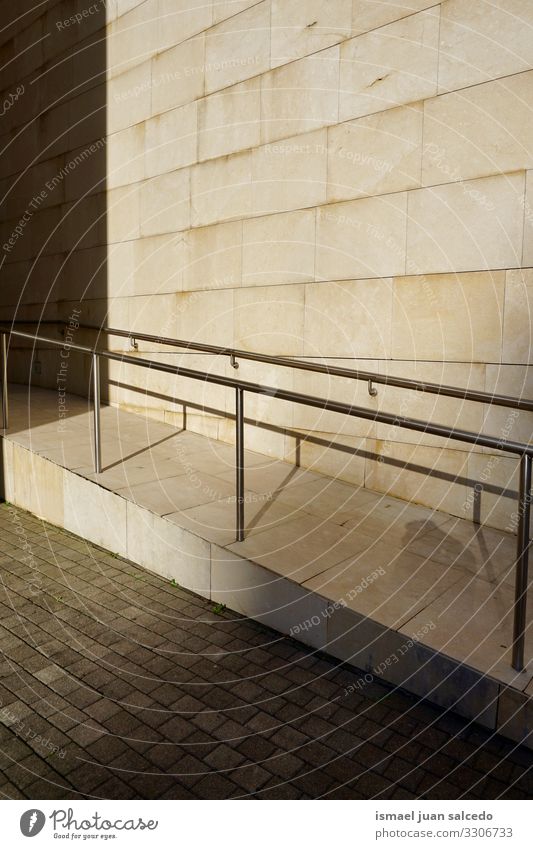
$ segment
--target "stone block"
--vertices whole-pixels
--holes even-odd
[[[152,118],[145,125],[145,173],[147,177],[155,176],[191,165],[197,161],[198,142],[197,125],[197,103],[191,103]]]
[[[270,2],[262,2],[239,14],[234,16],[210,29],[206,35],[206,94],[222,89],[265,72],[270,68]]]
[[[152,62],[152,116],[160,113],[194,101],[204,95],[205,77],[205,35],[190,39],[172,48],[153,57]]]
[[[202,226],[230,219],[246,217],[250,215],[252,206],[251,157],[249,152],[229,156],[202,163],[192,168],[191,177],[191,220],[193,226]]]
[[[502,338],[505,272],[494,272],[430,275],[396,278],[394,282],[394,317],[392,329],[392,355],[395,359],[473,362],[499,361]]]
[[[440,51],[439,68],[439,91],[451,91],[530,69],[533,61],[533,47],[530,35],[533,22],[533,9],[528,0],[492,0],[466,4],[460,0],[446,0],[441,7]]]
[[[242,286],[282,284],[306,282],[314,280],[315,248],[315,210],[311,209],[251,219],[243,221]]]
[[[261,139],[265,143],[307,132],[336,123],[339,119],[338,103],[339,93],[339,47],[333,47],[304,58],[263,75],[261,79]]]
[[[92,481],[83,478],[71,472],[65,472],[64,497],[64,528],[75,534],[122,556],[127,557],[127,541],[126,502],[123,498],[94,485]]]
[[[258,146],[260,142],[260,80],[254,78],[204,98],[199,104],[199,160],[205,160],[237,152]]]
[[[525,180],[524,173],[497,176],[411,191],[408,196],[407,271],[419,274],[519,267],[521,263]]]
[[[382,112],[350,122],[343,123],[328,129],[328,202],[339,201],[400,191],[419,187],[422,153],[423,105],[419,103]]]
[[[352,33],[352,0],[331,0],[326,5],[319,0],[300,0],[299,5],[288,4],[281,0],[273,0],[271,24],[272,28],[271,59],[272,68],[318,52],[351,37]]]
[[[533,166],[533,112],[523,106],[533,98],[533,71],[512,76],[501,80],[479,84],[466,90],[443,95],[429,100],[424,105],[424,132],[422,180],[424,185],[438,184],[515,171]]]
[[[148,236],[185,230],[190,226],[190,176],[188,168],[172,172],[155,177],[142,183],[140,191],[141,236]]]
[[[324,129],[313,133],[307,134],[257,148],[252,152],[252,209],[255,214],[265,214],[309,207],[325,203],[328,177],[327,135]]]
[[[317,210],[317,235],[316,276],[318,280],[334,280],[390,276],[396,274],[403,274],[405,269],[405,239],[407,223],[406,214],[407,199],[405,194],[395,194],[380,198],[365,198],[343,203],[326,205]]]
[[[340,49],[340,87],[339,120],[343,121],[381,111],[400,105],[425,99],[437,93],[439,8],[424,11],[344,42]]]

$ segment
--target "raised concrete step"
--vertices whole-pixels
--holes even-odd
[[[52,390],[10,388],[10,429],[2,440],[5,499],[192,590],[364,670],[358,687],[377,676],[456,711],[533,748],[533,639],[531,627],[526,645],[527,671],[518,675],[510,666],[515,542],[512,536],[319,475],[247,450],[246,455],[246,540],[235,543],[234,449],[229,445],[110,407],[102,408],[103,473],[93,474],[91,416],[86,400],[69,396],[67,418],[58,419],[57,396]]]

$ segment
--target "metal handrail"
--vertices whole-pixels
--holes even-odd
[[[307,360],[250,352],[235,348],[189,341],[86,323],[78,323],[81,329],[93,330],[104,335],[130,339],[134,345],[137,340],[172,347],[229,357],[234,368],[238,368],[238,359],[263,363],[363,381],[369,383],[369,392],[373,396],[372,387],[374,383],[465,400],[533,412],[533,400],[475,390],[387,375],[362,370],[322,364]],[[21,320],[11,321],[9,326],[34,324],[49,325],[61,325],[67,323],[57,318],[39,321]]]
[[[16,330],[6,331],[0,327],[2,338],[0,347],[2,384],[2,407],[4,432],[8,426],[7,385],[7,332],[12,336],[79,352],[92,357],[94,450],[95,474],[101,473],[100,385],[100,358],[233,388],[236,394],[236,541],[244,541],[244,393],[249,392],[368,420],[398,426],[403,428],[499,450],[521,457],[514,612],[512,664],[517,671],[524,670],[524,653],[528,580],[528,559],[531,542],[529,538],[533,445],[507,440],[375,410],[270,386],[156,361],[115,352],[106,351]]]

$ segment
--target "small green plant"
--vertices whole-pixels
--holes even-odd
[[[216,614],[220,614],[226,610],[226,605],[222,603],[217,603],[213,608],[213,612]]]
[[[180,586],[175,579],[171,579],[171,581],[170,582],[173,587],[177,588],[181,587]]]

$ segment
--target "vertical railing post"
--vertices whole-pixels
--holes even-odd
[[[527,615],[528,563],[530,543],[530,516],[532,476],[532,456],[525,454],[521,457],[518,519],[517,546],[513,638],[512,665],[515,670],[521,673],[524,669],[524,650]]]
[[[101,440],[100,417],[100,362],[98,354],[93,353],[92,359],[93,373],[93,403],[94,425],[94,463],[95,473],[100,474],[102,466],[101,459]]]
[[[236,540],[239,542],[244,540],[244,390],[238,387],[236,390]]]
[[[8,357],[7,336],[4,332],[1,335],[1,344],[0,348],[1,354],[1,370],[2,392],[2,427],[5,432],[8,428],[8,378],[7,361]]]

